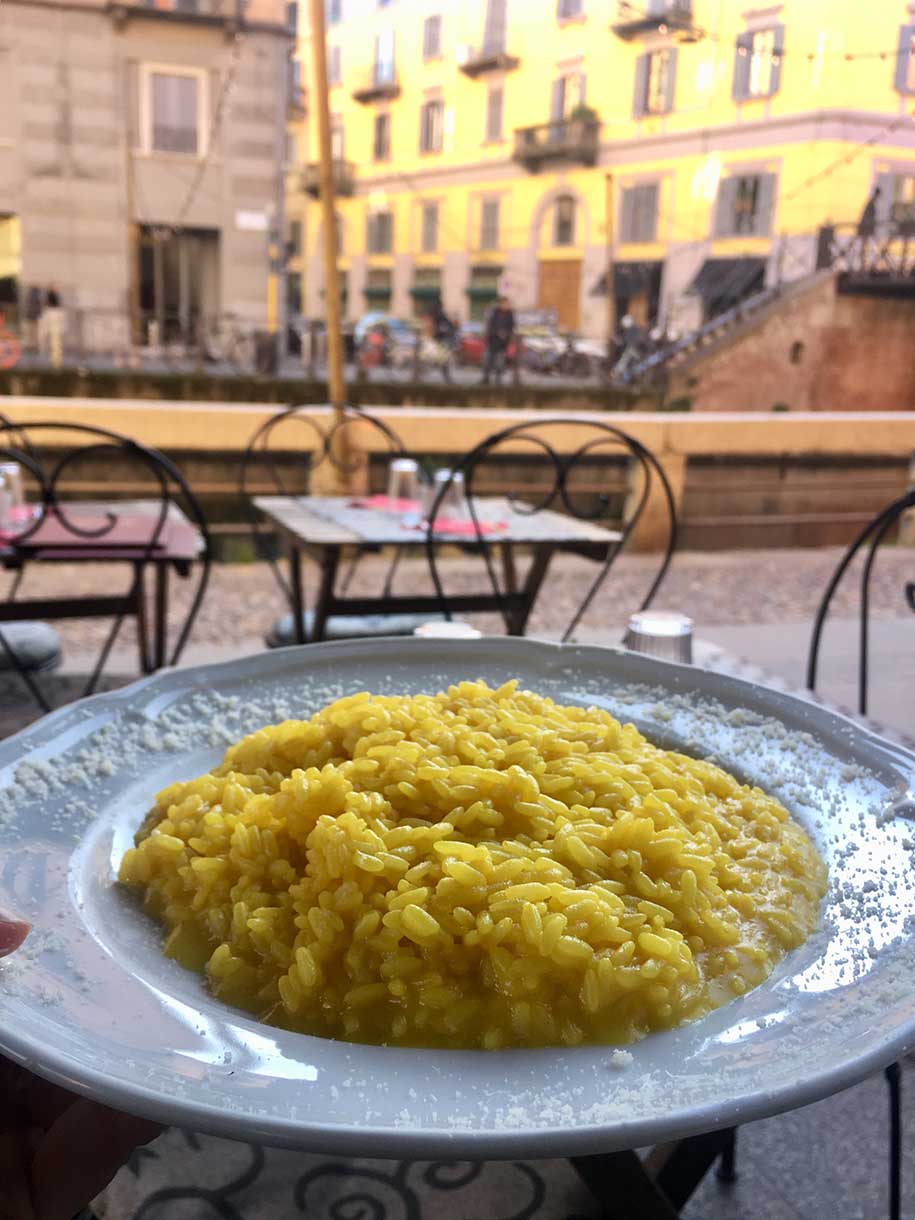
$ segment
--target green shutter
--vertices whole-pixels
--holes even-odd
[[[714,232],[715,237],[725,237],[732,236],[734,231],[734,210],[736,198],[737,177],[725,177],[720,180],[718,190],[715,219]]]
[[[667,51],[667,71],[665,83],[665,112],[670,114],[674,109],[678,48],[670,47]]]
[[[641,117],[646,113],[648,80],[650,59],[648,54],[643,54],[636,59],[633,100],[633,117]]]
[[[773,27],[774,31],[774,54],[779,58],[772,64],[770,80],[770,93],[775,95],[780,89],[782,66],[784,61],[785,41],[785,24],[778,24]]]
[[[761,174],[759,180],[754,229],[754,234],[758,236],[768,236],[772,230],[773,210],[775,198],[776,174]]]
[[[741,100],[747,98],[749,93],[750,61],[753,39],[752,33],[745,33],[738,36],[736,41],[733,79],[732,86],[732,95],[735,100]]]

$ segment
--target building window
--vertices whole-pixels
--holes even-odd
[[[441,301],[441,272],[439,268],[420,267],[415,270],[413,284],[411,291],[414,317],[420,318],[433,312],[435,308]]]
[[[373,161],[387,161],[391,154],[391,121],[390,114],[385,112],[374,115],[373,140]]]
[[[553,246],[565,246],[574,244],[575,236],[575,202],[572,196],[565,195],[559,197],[556,201],[554,211]]]
[[[423,253],[435,253],[438,248],[438,235],[439,207],[437,203],[426,203],[422,205],[421,226],[421,249]]]
[[[374,85],[392,84],[395,80],[395,38],[393,29],[387,29],[380,32],[375,38]]]
[[[442,53],[442,16],[437,14],[426,18],[423,27],[423,59],[427,61],[440,58]]]
[[[891,224],[896,232],[911,236],[915,230],[915,174],[892,174],[892,188],[889,203]]]
[[[659,188],[657,183],[647,183],[623,189],[621,196],[620,241],[624,243],[646,243],[655,241],[657,234],[658,198]]]
[[[330,119],[330,133],[331,155],[333,160],[338,161],[343,161],[345,154],[345,137],[343,121],[341,115],[332,115]]]
[[[325,18],[327,25],[334,25],[339,23],[342,19],[342,0],[325,0]]]
[[[484,199],[481,206],[480,249],[489,250],[497,249],[499,245],[500,213],[500,201],[497,197],[492,199]]]
[[[771,216],[775,185],[775,174],[744,174],[724,178],[720,181],[716,214],[715,235],[719,237],[750,236],[766,236],[770,231]]]
[[[639,57],[636,64],[635,92],[633,110],[635,116],[666,114],[673,110],[677,54],[676,48],[664,48]]]
[[[577,18],[583,16],[583,0],[557,0],[557,18],[559,21]]]
[[[287,103],[290,108],[297,108],[301,106],[303,98],[302,83],[302,64],[297,58],[291,57],[287,61],[287,86],[288,94]]]
[[[484,321],[489,310],[498,296],[498,287],[502,269],[497,266],[484,265],[471,268],[468,290],[470,321],[480,322]]]
[[[296,257],[300,255],[302,251],[302,224],[300,220],[292,220],[289,225],[289,236],[287,244],[287,257]]]
[[[296,0],[292,0],[286,4],[286,20],[287,28],[291,33],[296,34],[298,27],[298,4]]]
[[[900,27],[895,74],[895,89],[902,94],[915,94],[915,25],[908,24]]]
[[[391,254],[393,245],[393,217],[390,211],[371,213],[368,218],[367,229],[367,248],[369,254]]]
[[[330,86],[335,86],[341,84],[342,78],[342,51],[340,45],[331,45],[328,49],[328,82]]]
[[[420,135],[420,153],[436,153],[441,152],[443,144],[444,110],[444,102],[440,99],[433,99],[424,103],[421,108]]]
[[[552,86],[551,101],[551,120],[567,120],[577,108],[585,104],[585,74],[581,72],[566,73],[554,81]]]
[[[286,272],[287,311],[291,315],[297,315],[302,313],[302,276],[300,272]]]
[[[771,96],[778,91],[780,85],[781,67],[784,50],[784,25],[777,25],[739,35],[737,40],[733,84],[733,96],[738,100]]]
[[[146,131],[146,151],[201,156],[205,154],[201,117],[205,110],[205,73],[200,72],[148,69],[146,76],[145,99],[147,116]]]
[[[385,312],[389,311],[392,297],[392,275],[390,271],[385,269],[368,269],[364,291],[367,309]]]
[[[501,141],[503,133],[504,90],[502,86],[495,86],[490,88],[487,94],[485,138],[487,142]]]

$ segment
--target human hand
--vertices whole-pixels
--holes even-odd
[[[0,1220],[70,1220],[106,1186],[136,1147],[153,1139],[163,1128],[147,1120],[132,1117],[75,1095],[0,1057]],[[0,913],[0,958],[17,950],[29,933],[29,924]]]

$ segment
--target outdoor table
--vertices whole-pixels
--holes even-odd
[[[378,597],[345,597],[336,595],[334,587],[344,546],[405,548],[425,545],[427,531],[417,512],[412,518],[371,506],[363,507],[352,497],[296,496],[255,497],[254,505],[275,525],[288,545],[293,622],[296,643],[306,643],[301,561],[303,553],[318,562],[322,576],[315,606],[311,642],[322,640],[330,616],[441,614],[444,605],[437,595],[388,594]],[[515,509],[507,497],[474,498],[475,511],[483,525],[485,544],[499,550],[504,586],[502,595],[492,589],[444,598],[449,612],[503,611],[507,614],[509,635],[522,635],[554,553],[562,548],[601,562],[622,540],[622,534],[590,522],[545,509],[529,513]],[[470,522],[466,532],[435,531],[435,543],[479,551],[483,547]],[[522,545],[533,550],[532,563],[520,588],[515,565],[515,550]]]
[[[49,511],[37,531],[20,541],[13,533],[0,533],[0,564],[18,573],[6,600],[0,602],[0,623],[33,619],[52,619],[136,615],[141,668],[146,674],[167,664],[169,573],[186,576],[204,546],[200,533],[175,503],[168,502],[166,517],[156,537],[162,500],[103,501],[63,503],[64,519]],[[99,563],[132,563],[135,576],[127,593],[104,592],[82,595],[19,599],[17,593],[28,562]],[[145,579],[147,565],[151,566],[154,578],[152,640],[148,638]],[[67,527],[70,520],[80,529],[100,529],[110,521],[110,527],[97,537],[87,537]]]

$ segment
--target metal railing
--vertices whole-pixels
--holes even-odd
[[[859,232],[859,225],[851,222],[829,226],[821,232],[821,261],[838,272],[851,276],[857,283],[866,280],[903,287],[910,283],[915,290],[915,212],[899,208],[888,220],[876,225],[873,232]]]
[[[556,119],[546,123],[515,129],[513,158],[529,170],[536,171],[543,163],[553,160],[565,160],[591,166],[596,164],[599,148],[600,121],[596,118],[585,117],[581,118]]]
[[[690,28],[692,21],[692,0],[642,0],[640,4],[630,3],[626,0],[618,0],[617,11],[612,28],[617,35],[624,38],[631,38],[658,30],[659,26],[665,25],[674,29]]]
[[[333,178],[335,193],[340,196],[351,196],[355,189],[355,167],[353,162],[346,160],[334,158],[332,163],[333,167]],[[301,176],[301,183],[303,191],[314,198],[320,196],[320,165],[316,163],[309,163],[303,168]]]
[[[357,79],[352,91],[352,95],[355,100],[364,103],[376,100],[387,99],[392,99],[400,95],[401,88],[396,67],[392,64],[383,63],[375,65]]]

